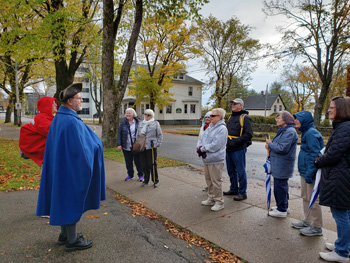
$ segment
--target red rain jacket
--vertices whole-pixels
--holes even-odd
[[[58,101],[54,98],[50,97],[43,97],[38,100],[37,107],[40,113],[35,116],[34,120],[34,124],[30,123],[23,126],[20,131],[19,146],[22,152],[40,166],[42,165],[44,156],[47,135],[49,131],[49,128],[54,117],[52,113],[52,107],[53,103]]]

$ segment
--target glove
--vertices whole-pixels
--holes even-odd
[[[313,179],[307,176],[306,175],[305,180],[307,184],[311,184],[315,181]]]
[[[198,155],[200,158],[203,154],[204,153],[200,150],[201,148],[201,146],[199,146],[199,148],[198,146],[196,150]]]
[[[314,165],[315,167],[319,169],[320,168],[321,168],[320,164],[319,163],[319,157],[321,156],[317,156],[316,158],[315,156]]]
[[[205,159],[207,156],[206,152],[203,152],[202,154],[202,158]]]

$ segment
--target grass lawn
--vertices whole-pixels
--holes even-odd
[[[0,138],[0,191],[30,190],[39,188],[41,175],[41,167],[40,167],[30,159],[24,159],[20,157],[20,150],[18,144],[18,140]],[[120,162],[124,162],[123,153],[118,151],[115,147],[110,149],[104,149],[105,157]],[[157,159],[159,168],[185,165],[185,163],[165,158],[159,157]]]

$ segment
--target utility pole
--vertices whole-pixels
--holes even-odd
[[[268,84],[266,85],[265,100],[265,105],[264,110],[265,114],[265,118],[264,122],[266,123],[266,112],[267,102],[268,88]]]

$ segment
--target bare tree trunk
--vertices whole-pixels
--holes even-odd
[[[137,0],[136,2],[135,19],[133,29],[129,41],[127,53],[121,70],[120,79],[115,88],[114,83],[114,59],[113,54],[115,43],[113,19],[114,17],[114,9],[112,0],[103,0],[103,12],[104,16],[103,31],[102,73],[103,89],[104,89],[103,96],[103,101],[104,115],[102,129],[102,139],[104,146],[108,148],[116,146],[116,140],[120,119],[119,119],[122,102],[128,82],[129,75],[132,63],[136,45],[142,22],[143,4],[143,0]]]
[[[5,123],[11,123],[11,120],[12,110],[14,106],[14,102],[12,101],[11,97],[10,97],[8,106],[6,110]]]
[[[347,85],[346,96],[350,96],[350,65],[347,69],[347,79],[346,77],[347,81]]]
[[[330,84],[326,85],[328,84],[323,83],[319,97],[319,98],[316,104],[315,105],[314,118],[315,122],[315,126],[318,127],[320,126],[321,118],[322,114],[323,106],[327,98],[327,96]]]

